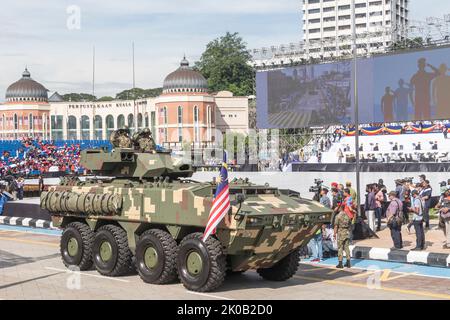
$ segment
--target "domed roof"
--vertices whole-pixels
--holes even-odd
[[[7,101],[33,101],[48,102],[48,97],[47,90],[44,86],[32,79],[29,71],[25,67],[25,70],[22,75],[22,78],[16,82],[12,84],[7,88],[5,97]]]
[[[207,92],[208,88],[207,80],[203,76],[201,73],[196,71],[189,67],[189,61],[184,57],[180,64],[180,67],[175,71],[169,74],[165,79],[163,85],[163,93],[186,92]]]

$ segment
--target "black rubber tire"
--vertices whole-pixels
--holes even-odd
[[[92,268],[93,263],[92,254],[92,245],[94,237],[94,233],[87,224],[79,222],[72,222],[67,225],[62,234],[60,241],[60,250],[63,263],[67,267],[76,266],[82,271],[88,270]],[[81,247],[77,254],[73,257],[69,255],[68,250],[68,242],[70,238],[75,238]]]
[[[136,251],[135,255],[136,261],[136,267],[140,277],[145,283],[162,284],[173,282],[177,277],[177,269],[176,260],[178,251],[178,247],[176,242],[171,235],[171,234],[165,231],[157,229],[152,229],[144,232],[140,237],[136,245]],[[158,255],[158,264],[152,269],[148,268],[145,263],[144,255],[146,250],[151,245],[156,251]]]
[[[133,255],[128,245],[127,232],[120,227],[113,225],[104,225],[98,229],[95,235],[92,248],[92,254],[95,267],[100,274],[111,277],[124,275],[130,273],[130,271],[134,269],[132,262]],[[112,255],[111,259],[107,261],[103,261],[100,255],[100,246],[104,241],[108,241],[112,249]]]
[[[225,278],[226,272],[226,256],[224,253],[222,245],[219,240],[213,237],[209,237],[204,243],[202,240],[203,233],[193,233],[186,236],[180,243],[177,260],[178,275],[185,288],[192,291],[202,292],[206,292],[214,290],[222,284]],[[200,255],[203,265],[202,270],[198,275],[194,276],[190,274],[187,268],[187,256],[194,251]]]
[[[273,266],[269,268],[263,268],[257,269],[258,274],[263,278],[270,281],[285,281],[291,278],[297,271],[299,266],[300,254],[299,248],[295,250],[277,263]]]

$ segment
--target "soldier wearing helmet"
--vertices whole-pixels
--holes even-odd
[[[153,138],[152,137],[152,133],[150,129],[148,128],[144,128],[144,129],[134,134],[133,139],[134,144],[135,148],[136,148],[142,152],[154,152],[156,147],[156,145]]]
[[[131,148],[132,146],[132,141],[130,137],[130,131],[128,127],[124,127],[126,128],[116,130],[112,132],[110,136],[110,140],[111,144],[115,147],[122,148]]]

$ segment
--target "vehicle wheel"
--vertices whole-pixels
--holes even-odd
[[[204,243],[201,239],[203,233],[193,233],[186,236],[180,243],[177,260],[177,265],[179,277],[184,286],[189,290],[203,292],[211,291],[219,287],[224,280],[226,272],[226,257],[223,251],[222,244],[216,239],[210,236]]]
[[[300,251],[297,249],[281,260],[271,268],[257,269],[258,274],[262,277],[267,280],[274,281],[284,281],[290,278],[297,272],[299,265]]]
[[[144,232],[137,243],[135,256],[137,269],[141,279],[145,282],[155,284],[162,284],[171,282],[176,279],[177,275],[176,264],[176,260],[178,249],[177,243],[169,233],[165,231],[157,229],[152,229]]]
[[[95,267],[100,274],[108,276],[118,276],[126,274],[132,270],[132,254],[130,249],[129,249],[126,231],[119,227],[114,225],[106,225],[99,228],[94,237],[92,252]]]
[[[77,266],[82,271],[90,269],[93,263],[91,250],[94,237],[94,233],[86,224],[79,222],[72,222],[67,225],[62,234],[60,242],[60,250],[63,262],[66,267]]]

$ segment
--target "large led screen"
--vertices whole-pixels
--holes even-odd
[[[450,77],[447,73],[450,65],[450,48],[437,49],[418,51],[392,55],[379,56],[372,59],[365,59],[358,61],[357,67],[360,116],[360,123],[383,122],[388,123],[409,121],[450,119]]]
[[[436,49],[415,51],[398,54],[386,55],[358,60],[356,66],[359,114],[359,123],[387,123],[420,120],[433,120],[450,119],[450,77],[447,73],[450,65],[450,47]],[[342,124],[352,124],[354,111],[353,94],[354,82],[352,76],[354,72],[352,60],[340,62],[287,68],[257,73],[257,128],[296,128]]]
[[[351,72],[352,68],[351,61],[337,63],[303,66],[257,73],[257,124],[259,128],[295,128],[326,125],[332,123],[351,123],[353,112],[351,106]]]

